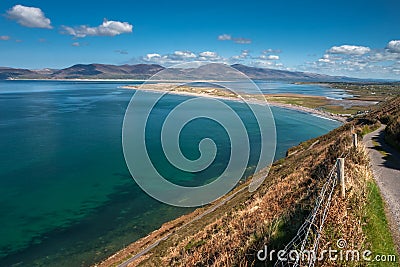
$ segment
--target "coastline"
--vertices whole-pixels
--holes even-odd
[[[236,197],[240,197],[247,192],[251,179],[249,179],[239,184],[230,192],[226,195],[205,206],[196,208],[195,210],[184,215],[178,217],[161,225],[159,228],[149,233],[143,237],[127,245],[118,251],[107,257],[102,261],[95,264],[96,267],[104,267],[113,266],[124,267],[137,266],[142,262],[148,260],[152,255],[151,249],[152,250],[160,246],[169,239],[173,238],[180,232],[186,232],[192,224],[201,224],[202,219],[215,213],[218,215],[218,209],[230,203]],[[277,160],[272,164],[271,168],[264,169],[255,174],[256,177],[265,176],[272,169],[277,166],[283,167],[277,163],[281,160]],[[295,146],[301,150],[306,151],[311,150],[317,143],[320,147],[320,136],[309,140],[317,140],[307,147],[302,147],[302,145]],[[259,206],[254,207],[249,210],[253,211],[257,210]],[[271,180],[266,182],[269,186],[272,184]],[[302,153],[295,153],[289,156],[297,154],[298,155]],[[213,96],[205,96],[209,98]],[[265,172],[266,169],[270,170]],[[160,93],[159,91],[154,93]]]
[[[347,121],[346,117],[322,111],[315,109],[310,108],[297,105],[279,103],[279,102],[268,101],[268,103],[272,106],[288,109],[311,114],[320,117],[331,120],[340,121],[338,122],[344,123]]]
[[[189,213],[178,217],[165,223],[160,227],[141,238],[114,253],[95,265],[98,267],[104,267],[114,265],[121,267],[135,266],[140,262],[150,257],[148,252],[170,237],[176,232],[185,228],[190,224],[200,220],[205,216],[214,211],[248,188],[250,179],[238,185],[231,193],[203,207],[200,207]],[[137,88],[134,86],[123,86],[119,88],[146,91],[161,94],[167,93],[176,95],[200,97],[206,97],[220,99],[230,101],[241,101],[240,97],[230,97],[179,91],[171,91],[158,89],[142,88]],[[345,123],[346,121],[344,117],[336,116],[314,109],[300,106],[275,102],[267,101],[268,105],[281,108],[293,110],[319,116],[326,119],[339,121]],[[248,101],[255,104],[266,104],[262,100],[253,98]],[[256,174],[258,177],[264,175],[263,170]]]
[[[202,207],[197,208],[191,212],[180,216],[163,224],[157,229],[149,233],[145,236],[133,242],[94,265],[96,267],[103,267],[114,266],[123,267],[136,266],[138,262],[148,258],[150,255],[146,255],[149,251],[157,246],[178,231],[183,229],[191,224],[201,220],[204,217],[214,212],[219,208],[224,205],[238,195],[246,191],[250,192],[249,188],[251,179],[247,179],[247,180],[238,184],[232,191],[211,203]],[[256,177],[261,177],[267,174],[270,168],[266,167],[255,174]],[[117,265],[116,262],[120,262]]]
[[[149,79],[132,79],[126,78],[128,79],[102,78],[97,79],[91,78],[54,78],[50,79],[42,78],[22,78],[12,79],[8,78],[3,81],[62,81],[83,82],[144,82],[149,82]],[[193,81],[194,80],[183,80],[179,79],[163,80],[152,79],[151,82],[158,83],[189,83]],[[220,82],[231,82],[228,80],[196,80],[196,82],[203,82],[207,83]]]
[[[300,112],[311,114],[326,119],[338,121],[342,123],[347,121],[346,117],[324,111],[297,105],[281,103],[265,99],[265,96],[269,95],[247,95],[227,96],[217,95],[209,93],[202,93],[182,91],[172,90],[165,90],[154,88],[145,88],[145,86],[133,86],[127,85],[119,87],[125,89],[146,91],[161,94],[165,93],[184,96],[204,97],[240,102],[244,99],[253,104],[264,105],[266,104],[270,106],[275,107],[293,110]],[[261,96],[264,97],[264,100],[256,98]]]

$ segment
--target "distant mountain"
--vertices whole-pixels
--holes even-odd
[[[312,73],[304,72],[290,71],[274,69],[264,68],[251,67],[240,64],[233,64],[232,67],[242,72],[252,79],[261,80],[282,80],[305,81],[355,81],[359,80],[359,79],[342,76],[333,76],[321,74]]]
[[[34,74],[34,72],[30,70],[26,69],[19,69],[3,67],[0,67],[0,80],[4,80],[12,77],[16,77],[26,75],[30,75]]]
[[[64,79],[90,78],[99,79],[141,79],[146,79],[165,68],[161,66],[154,64],[121,65],[121,66],[101,64],[90,64],[86,65],[82,64],[78,64],[68,68],[56,71],[50,76],[51,78]]]
[[[189,68],[171,68],[167,69],[162,66],[154,64],[119,65],[97,64],[77,64],[67,68],[58,70],[49,69],[37,70],[20,69],[0,67],[0,80],[9,79],[147,79],[162,70],[165,70],[159,78],[166,79],[223,79],[229,76],[233,72],[227,67],[222,69],[219,64],[211,63],[199,67]],[[263,68],[251,67],[239,64],[234,64],[231,67],[242,72],[250,78],[258,80],[275,80],[298,81],[334,81],[338,82],[343,81],[358,81],[358,79],[341,76],[332,76],[314,73],[300,72]]]

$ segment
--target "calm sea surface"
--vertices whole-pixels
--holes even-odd
[[[165,222],[190,211],[190,209],[171,207],[152,199],[139,188],[131,177],[124,161],[121,142],[121,132],[124,112],[135,90],[117,88],[128,83],[101,82],[1,81],[0,87],[0,266],[16,265],[21,266],[86,266],[94,263],[161,226]],[[209,129],[218,148],[218,165],[198,175],[185,176],[169,167],[159,155],[157,143],[149,148],[154,155],[153,159],[161,164],[161,169],[170,174],[174,182],[185,185],[204,184],[222,171],[228,150],[224,141],[228,137],[218,124],[200,120],[182,133],[182,151],[189,157],[197,158],[193,149],[204,136],[201,129]],[[288,148],[310,138],[318,136],[338,127],[340,123],[299,112],[272,107],[277,129],[277,158],[283,157]],[[339,98],[345,96],[344,92],[323,87],[259,82],[263,91],[274,93],[301,93]],[[161,121],[169,110],[188,97],[169,95],[152,113],[153,121]],[[238,103],[230,103],[244,120],[249,120],[248,129],[252,145],[257,146],[257,131],[252,128],[251,118],[246,115],[247,110]],[[156,138],[159,125],[155,123],[148,138]]]

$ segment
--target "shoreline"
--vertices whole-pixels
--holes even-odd
[[[250,179],[240,184],[236,187],[228,194],[203,207],[198,207],[193,211],[178,217],[163,224],[157,229],[151,232],[105,258],[94,266],[100,267],[107,266],[111,263],[115,265],[115,262],[119,262],[116,266],[122,267],[131,266],[135,266],[135,264],[148,257],[147,253],[152,249],[170,237],[177,231],[184,228],[188,225],[199,220],[204,216],[215,211],[219,207],[226,203],[238,194],[247,189],[249,185]],[[325,119],[338,121],[342,123],[346,123],[346,118],[329,114],[325,112],[314,109],[296,105],[286,104],[270,101],[251,98],[248,101],[255,104],[265,104],[265,102],[270,106],[293,110],[299,112],[315,115]],[[143,88],[139,88],[135,86],[122,86],[118,88],[146,91],[158,94],[163,94],[167,93],[176,95],[187,96],[215,98],[230,101],[241,102],[240,96],[236,97],[221,96],[209,94],[194,93],[182,91],[173,91],[157,89]],[[262,170],[254,175],[264,175]]]
[[[268,101],[269,104],[276,107],[294,110],[300,112],[309,113],[307,114],[315,115],[322,118],[337,121],[338,121],[342,123],[348,122],[345,116],[341,116],[326,112],[322,111],[297,105],[279,103],[279,102]]]
[[[143,88],[143,86],[133,86],[128,85],[119,87],[120,88],[134,90],[146,91],[161,94],[165,93],[184,96],[205,97],[225,100],[229,101],[233,101],[240,102],[244,99],[253,104],[265,105],[266,102],[269,106],[287,109],[305,113],[318,116],[325,119],[334,120],[343,123],[347,121],[346,117],[323,111],[319,110],[298,105],[279,103],[280,102],[271,101],[266,99],[262,100],[254,98],[250,95],[246,95],[246,98],[244,98],[240,95],[237,97],[223,96],[210,94],[200,93],[196,93],[181,91],[176,91],[157,89]],[[264,98],[269,95],[264,95],[263,94]]]
[[[218,199],[202,207],[198,207],[194,210],[164,223],[157,229],[149,233],[112,254],[92,266],[97,267],[104,267],[113,266],[124,267],[135,266],[144,260],[148,259],[151,255],[150,251],[158,246],[179,231],[200,220],[207,215],[211,214],[221,207],[225,205],[235,197],[241,193],[245,192],[249,187],[251,181],[251,177],[240,183],[235,187],[232,191]],[[280,160],[279,158],[273,162],[271,166],[261,170],[253,175],[258,176],[264,176],[266,169],[270,170],[274,164]],[[319,143],[318,139],[305,150],[311,149],[314,145]]]
[[[130,78],[123,79],[125,78],[118,79],[108,78],[110,79],[105,78],[101,78],[97,79],[90,78],[84,79],[86,78],[56,78],[50,79],[40,78],[34,79],[36,78],[23,78],[13,79],[7,78],[9,79],[1,80],[2,81],[62,81],[85,82],[141,82],[145,83],[146,82],[150,84],[155,83],[189,83],[194,81],[192,80],[178,80],[180,79],[174,80],[175,79],[167,80],[163,80],[151,79],[153,80],[145,79],[128,79]],[[207,83],[220,82],[233,82],[235,81],[227,80],[196,80],[196,82],[203,82]]]

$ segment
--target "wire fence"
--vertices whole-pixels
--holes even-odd
[[[317,259],[317,255],[320,238],[324,223],[328,213],[334,191],[335,188],[338,182],[338,174],[337,172],[339,161],[336,162],[330,171],[319,195],[316,200],[315,207],[299,229],[296,235],[286,246],[283,250],[286,253],[280,255],[274,266],[278,267],[293,266],[307,266],[311,267],[314,266]],[[349,153],[347,153],[346,158]],[[343,156],[343,152],[341,156]]]

